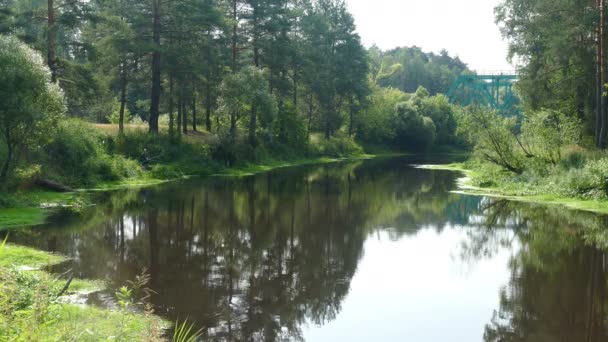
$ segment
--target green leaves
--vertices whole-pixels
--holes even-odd
[[[22,149],[26,147],[32,148],[45,143],[49,132],[53,130],[65,110],[62,91],[57,85],[50,82],[50,72],[39,54],[13,37],[0,36],[0,142],[6,146],[6,156],[2,156],[4,160],[0,175],[0,186],[7,181],[8,175],[14,166],[14,162],[19,159]]]

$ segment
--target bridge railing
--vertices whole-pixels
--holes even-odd
[[[476,75],[485,76],[492,76],[511,75],[518,75],[518,72],[515,70],[477,70],[479,71],[475,71]]]

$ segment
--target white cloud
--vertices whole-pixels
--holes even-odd
[[[498,27],[494,21],[494,8],[501,0],[347,0],[350,11],[354,15],[358,31],[367,47],[375,44],[384,50],[400,46],[419,46],[425,51],[439,51],[444,48],[452,55],[457,55],[472,68],[479,71],[488,70],[508,70],[514,68],[506,61],[507,43],[503,41]]]

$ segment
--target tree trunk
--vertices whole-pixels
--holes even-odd
[[[311,93],[309,97],[308,110],[308,136],[310,137],[311,132],[312,128],[313,117],[314,107],[313,109],[314,103],[313,104],[314,99],[312,93]]]
[[[608,119],[607,104],[605,92],[606,78],[606,71],[605,30],[606,21],[605,8],[605,0],[599,0],[599,7],[600,17],[598,30],[599,52],[599,78],[600,82],[599,86],[600,100],[599,107],[600,127],[598,143],[598,148],[606,148],[606,139],[608,132]]]
[[[348,131],[349,137],[352,137],[354,130],[354,102],[352,98],[352,96],[349,100],[349,126]]]
[[[47,63],[51,72],[51,79],[53,83],[57,83],[56,45],[56,24],[55,15],[54,0],[47,0],[47,26],[48,24],[47,33]]]
[[[184,98],[182,100],[182,127],[184,136],[186,133],[187,135],[188,130],[187,123],[187,115],[186,104],[186,100],[185,95]]]
[[[154,50],[152,56],[152,75],[151,98],[149,121],[149,131],[153,133],[158,133],[158,122],[160,101],[161,85],[161,56],[160,52],[161,16],[161,0],[152,0],[153,4],[153,46]]]
[[[330,109],[326,109],[324,118],[325,120],[324,119],[325,128],[324,126],[325,139],[328,140],[330,139],[331,135],[331,122],[329,112],[330,114]]]
[[[249,135],[249,141],[251,145],[255,147],[256,143],[256,133],[257,119],[256,106],[252,105],[250,116]]]
[[[126,103],[127,76],[127,63],[125,59],[121,64],[121,98],[120,102],[119,121],[119,134],[122,135],[124,134],[124,118]]]
[[[211,114],[211,88],[210,83],[208,80],[206,83],[206,104],[205,102],[206,108],[206,121],[205,119],[206,126],[206,130],[210,133],[212,129]]]
[[[7,126],[5,135],[6,141],[7,154],[0,173],[0,186],[4,187],[6,185],[8,178],[10,167],[13,157],[14,151],[14,147],[12,143],[11,145],[10,138],[10,132]]]
[[[194,92],[193,91],[192,98],[192,128],[193,132],[197,132],[197,125],[196,121],[197,121],[196,102],[196,96]]]
[[[237,0],[232,0],[232,18],[233,22],[232,33],[232,62],[231,66],[232,68],[232,72],[235,73],[237,68],[237,40],[238,36],[237,5]]]
[[[237,0],[232,0],[232,17],[233,21],[232,44],[232,72],[236,74],[237,66],[237,40],[238,36],[237,5]],[[230,136],[232,143],[236,143],[236,113],[233,109],[230,114]]]
[[[183,107],[182,105],[183,101],[183,90],[182,86],[178,82],[179,87],[178,102],[177,107],[178,105],[177,112],[177,131],[178,135],[182,135],[182,119],[183,111],[182,113]]]
[[[171,72],[169,76],[169,133],[171,137],[173,137],[175,133],[174,124],[175,126],[174,119],[174,104],[173,87],[174,83],[173,76],[173,72]]]
[[[294,106],[297,114],[298,108],[298,93],[297,86],[298,78],[297,65],[294,70],[293,81],[293,96]]]
[[[253,26],[253,35],[252,39],[253,49],[253,62],[255,67],[258,68],[260,56],[258,43],[259,37],[258,21],[259,11],[257,3],[254,3],[252,12]],[[257,115],[257,109],[255,103],[251,107],[249,129],[249,141],[251,145],[255,147],[256,143],[256,137]]]

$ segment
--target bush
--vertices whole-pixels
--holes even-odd
[[[395,143],[398,145],[408,149],[427,150],[433,145],[436,134],[436,128],[433,122],[430,118],[421,115],[417,106],[414,101],[408,101],[397,104],[395,111],[395,117],[393,121],[395,128]]]
[[[315,154],[322,156],[336,157],[339,158],[363,154],[363,150],[352,138],[346,137],[335,137],[335,136],[328,139],[323,139],[318,143],[314,145],[314,150]]]
[[[564,194],[568,196],[577,196],[586,198],[603,199],[608,198],[608,157],[601,159],[588,161],[583,168],[575,168],[568,170],[565,174],[557,178],[561,180],[558,184]]]
[[[42,174],[50,176],[65,184],[76,187],[81,186],[92,185],[100,181],[112,181],[139,176],[141,172],[141,168],[137,162],[118,155],[111,155],[109,150],[113,149],[114,140],[96,129],[89,124],[75,119],[62,121],[53,137],[51,143],[43,148],[43,155],[38,156],[37,160],[43,160],[42,167]]]
[[[522,145],[517,143],[517,137],[515,133],[517,126],[517,119],[513,117],[507,118],[500,116],[497,112],[488,110],[483,108],[471,107],[461,112],[458,117],[458,130],[474,147],[475,155],[480,159],[499,166],[504,169],[514,173],[520,174],[524,172],[524,162],[526,157],[521,149]]]
[[[0,36],[0,143],[4,145],[0,151],[0,187],[5,187],[13,170],[20,158],[22,153],[30,148],[46,143],[49,134],[65,111],[63,93],[57,84],[52,83],[49,70],[40,54],[31,49],[14,37]]]

